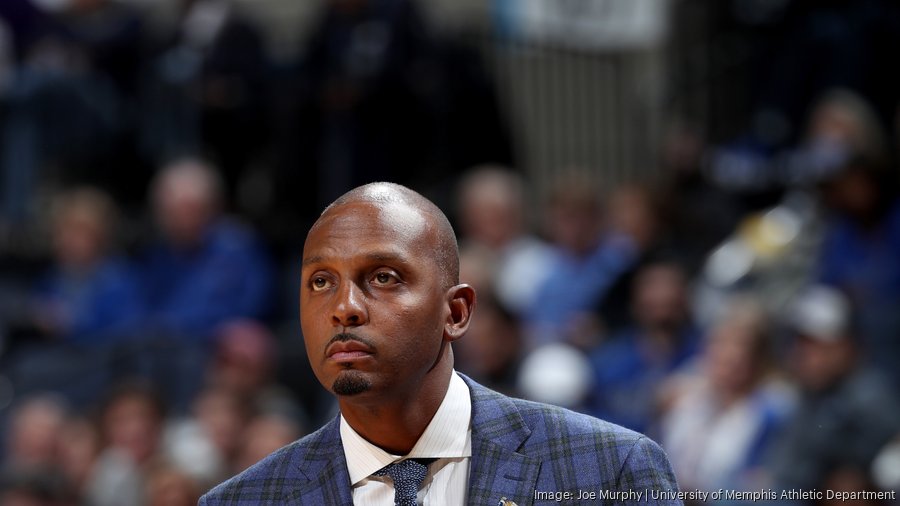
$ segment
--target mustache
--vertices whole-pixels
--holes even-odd
[[[365,345],[370,348],[374,350],[375,346],[373,342],[366,338],[356,335],[356,334],[344,332],[336,334],[332,337],[326,345],[325,348],[337,342],[341,342],[356,341]]]

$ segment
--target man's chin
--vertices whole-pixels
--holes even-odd
[[[364,393],[371,389],[371,382],[362,372],[353,370],[346,370],[339,373],[332,386],[332,391],[339,396],[352,396]]]

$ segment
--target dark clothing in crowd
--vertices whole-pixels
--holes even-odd
[[[431,63],[431,42],[424,33],[422,20],[414,3],[403,0],[374,0],[357,3],[352,7],[338,2],[330,2],[308,45],[302,69],[303,84],[301,89],[307,99],[304,107],[312,124],[308,132],[313,138],[300,140],[309,151],[310,168],[318,168],[310,176],[317,183],[315,195],[321,204],[329,202],[348,188],[367,182],[380,180],[405,181],[424,165],[434,125],[421,84]]]
[[[847,217],[836,216],[828,224],[820,252],[819,280],[839,288],[849,296],[857,313],[860,336],[864,339],[864,346],[872,362],[892,378],[895,387],[900,388],[900,373],[896,366],[900,361],[900,340],[897,333],[900,328],[900,244],[900,200],[895,200],[878,224],[873,227],[865,227]]]
[[[259,156],[264,145],[267,132],[267,82],[270,76],[269,64],[260,30],[227,2],[215,0],[194,3],[184,12],[175,35],[167,41],[150,67],[144,98],[145,111],[142,128],[142,147],[144,154],[158,164],[188,153],[203,153],[213,159],[220,168],[232,197],[244,172]]]
[[[900,430],[900,407],[897,403],[896,393],[881,376],[860,370],[852,373],[827,391],[808,394],[803,398],[797,410],[789,420],[782,438],[776,442],[770,461],[773,471],[775,489],[780,490],[823,488],[832,473],[846,469],[867,472],[879,450]]]
[[[143,46],[142,19],[134,9],[120,3],[108,2],[86,9],[52,14],[47,14],[24,5],[11,5],[4,14],[22,22],[12,30],[19,53],[18,67],[6,96],[7,108],[0,134],[0,189],[3,215],[13,222],[28,221],[36,211],[30,207],[44,185],[90,182],[120,191],[131,184],[126,180],[136,174],[123,175],[122,165],[134,166],[129,139],[133,132],[139,69]]]

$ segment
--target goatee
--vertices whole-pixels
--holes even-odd
[[[342,371],[335,380],[332,387],[333,392],[337,395],[344,396],[353,396],[368,391],[371,387],[371,382],[359,373],[355,371]]]

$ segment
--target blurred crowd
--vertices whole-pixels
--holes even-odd
[[[882,23],[900,19],[887,2],[786,2],[819,51],[841,50],[841,59],[824,58],[803,87],[775,82],[792,73],[779,58],[759,80],[763,89],[778,89],[784,101],[760,99],[743,138],[717,144],[690,118],[673,118],[660,143],[657,176],[604,186],[592,167],[566,168],[550,187],[536,187],[517,165],[489,74],[472,47],[429,29],[413,2],[401,0],[330,0],[294,62],[274,61],[264,43],[264,30],[227,0],[183,0],[168,30],[148,26],[138,6],[111,0],[2,0],[0,15],[0,506],[193,506],[203,491],[322,424],[337,411],[309,370],[297,318],[298,259],[307,228],[324,205],[356,184],[385,179],[410,185],[447,210],[460,238],[461,278],[478,289],[477,316],[456,350],[457,370],[500,392],[570,407],[646,433],[663,444],[683,489],[770,489],[894,490],[900,486],[900,143],[900,89],[886,90],[877,73],[859,71],[897,40],[877,36]],[[871,38],[854,38],[872,22]]]

